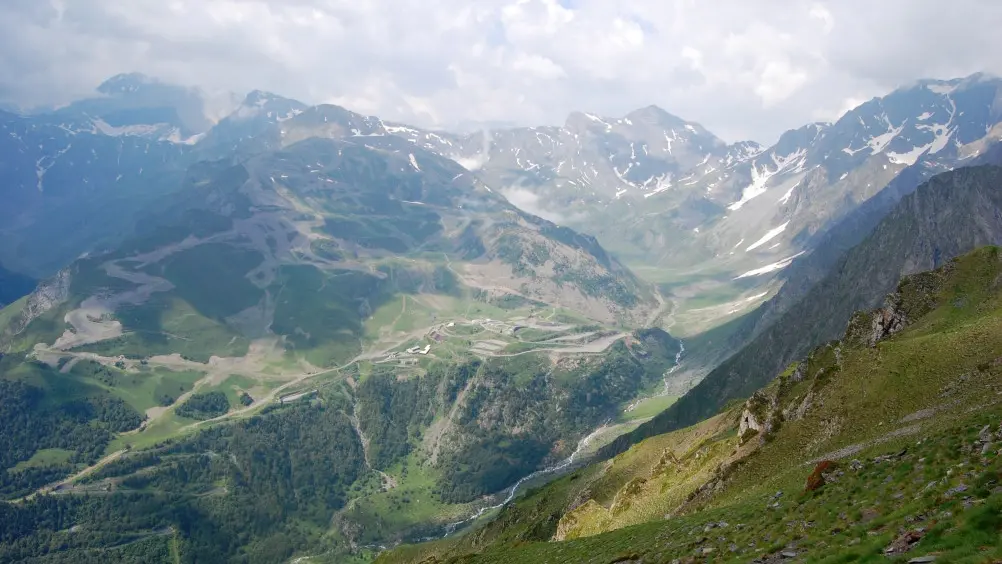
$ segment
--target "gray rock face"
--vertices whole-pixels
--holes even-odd
[[[29,297],[21,316],[22,321],[19,325],[23,328],[34,319],[61,304],[68,298],[71,276],[68,269],[63,269],[50,279],[40,284],[35,291]]]
[[[53,277],[39,284],[35,291],[29,295],[26,303],[20,314],[10,326],[0,334],[0,352],[6,352],[12,338],[19,334],[35,319],[66,301],[69,296],[71,276],[68,268],[60,271]]]
[[[742,445],[752,438],[758,436],[761,440],[774,430],[776,424],[777,410],[777,400],[775,396],[771,396],[759,390],[746,402],[740,420],[738,437]]]
[[[887,297],[885,306],[873,312],[872,317],[871,331],[866,343],[872,347],[879,342],[904,329],[908,323],[907,315],[899,308],[901,303],[899,294],[893,294]]]
[[[739,429],[739,437],[745,437],[749,431],[760,432],[762,431],[764,424],[758,420],[758,417],[746,407],[742,414]]]

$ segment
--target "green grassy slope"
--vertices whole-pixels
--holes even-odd
[[[984,562],[1002,558],[1002,456],[1002,264],[999,249],[991,247],[972,252],[938,270],[904,279],[891,301],[893,308],[855,316],[844,339],[821,346],[750,399],[695,427],[648,439],[607,462],[590,466],[533,492],[504,510],[494,522],[458,538],[394,550],[381,556],[378,562],[663,562],[680,561],[746,562],[756,558],[781,559],[784,552],[802,562],[901,561],[930,553],[947,562]],[[869,346],[876,320],[907,317],[907,327]],[[808,492],[808,479],[822,461],[830,461],[822,486]],[[685,485],[701,458],[712,468],[700,485]],[[755,418],[761,430],[738,435],[739,419]]]
[[[49,507],[74,515],[94,534],[66,545],[66,560],[148,539],[154,552],[167,542],[181,557],[204,549],[217,560],[269,555],[332,548],[359,556],[371,546],[432,534],[490,504],[523,476],[567,457],[580,439],[606,421],[616,420],[627,403],[662,388],[662,374],[674,364],[679,342],[660,329],[633,330],[656,305],[653,293],[592,239],[519,211],[446,159],[398,147],[377,148],[378,138],[363,142],[308,140],[233,166],[229,161],[190,166],[178,191],[160,196],[115,250],[94,253],[67,266],[40,291],[0,311],[0,386],[12,386],[0,399],[0,425],[10,432],[0,440],[0,498],[18,506],[6,518],[32,524],[0,540],[0,557],[40,558],[36,548],[67,540],[46,518]],[[97,512],[123,523],[118,532],[89,517]],[[345,462],[342,474],[319,475],[333,462]],[[248,440],[247,450],[230,442],[230,433]],[[307,391],[290,406],[280,399]],[[132,513],[153,506],[146,519]],[[638,415],[663,403],[651,400]]]

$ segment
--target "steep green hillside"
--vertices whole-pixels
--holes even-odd
[[[929,555],[946,562],[986,562],[1002,558],[1002,487],[1002,304],[1002,253],[994,246],[972,252],[935,270],[903,279],[882,309],[854,315],[842,339],[820,346],[747,400],[694,427],[647,439],[610,460],[577,471],[535,491],[503,510],[491,524],[453,539],[396,549],[382,555],[377,562],[582,562],[587,563],[691,561],[732,562],[796,560],[805,562],[902,561]]]
[[[51,495],[18,504],[0,503],[0,520],[6,524],[0,537],[0,561],[122,562],[219,561],[238,559],[253,562],[276,562],[288,557],[297,546],[307,546],[330,523],[330,512],[345,503],[349,486],[363,474],[362,445],[352,429],[350,403],[343,395],[324,395],[323,401],[270,409],[269,413],[247,421],[216,427],[194,436],[119,460],[98,471],[71,489],[64,488]],[[121,472],[128,476],[113,483],[95,481]],[[130,476],[128,469],[146,469]]]
[[[268,402],[261,383],[246,376],[221,377],[219,372],[176,373],[151,365],[124,364],[121,368],[80,359],[62,372],[38,362],[30,375],[18,363],[8,376],[22,375],[0,398],[1,414],[8,425],[3,491],[12,504],[0,503],[1,519],[23,525],[0,540],[0,561],[39,558],[51,542],[61,543],[58,558],[111,557],[110,547],[129,545],[138,552],[120,558],[126,562],[170,548],[188,562],[193,556],[271,562],[297,554],[337,553],[336,560],[366,556],[372,546],[435,535],[494,501],[487,495],[499,491],[499,500],[520,477],[571,454],[578,439],[622,412],[623,404],[644,390],[656,389],[678,350],[677,341],[655,329],[638,332],[599,355],[567,354],[554,361],[542,353],[461,362],[431,361],[406,373],[376,365],[312,379],[320,392],[287,402]],[[90,531],[86,537],[66,536],[67,525]],[[241,394],[251,395],[250,407],[239,407]],[[72,479],[57,481],[71,471]]]
[[[866,239],[842,258],[827,276],[768,328],[736,354],[711,372],[703,381],[672,407],[647,424],[609,446],[606,451],[610,456],[647,437],[687,426],[713,414],[729,400],[749,395],[814,346],[840,335],[854,310],[876,306],[885,294],[893,289],[901,275],[936,267],[956,256],[982,245],[1002,243],[1002,167],[981,166],[956,170],[938,175],[905,198],[883,219]]]
[[[184,560],[197,553],[218,560],[250,558],[270,563],[295,554],[328,552],[361,559],[374,547],[438,534],[500,502],[521,486],[523,477],[566,460],[596,428],[628,429],[649,418],[635,401],[666,406],[663,375],[675,365],[682,344],[659,328],[639,329],[660,313],[658,297],[592,239],[519,211],[452,162],[392,138],[358,141],[306,139],[236,164],[226,160],[190,166],[180,187],[147,209],[134,233],[113,251],[82,257],[0,312],[0,383],[19,386],[0,396],[0,424],[12,430],[0,468],[0,494],[29,525],[0,544],[10,559],[42,558],[43,547],[66,539],[45,520],[51,509],[92,533],[67,543],[56,559],[109,558],[118,545],[126,561],[166,550]]]
[[[367,339],[366,319],[400,294],[438,296],[433,300],[520,301],[536,311],[566,309],[601,323],[641,325],[657,307],[654,294],[591,239],[519,211],[468,176],[453,162],[412,148],[417,154],[349,142],[311,139],[238,165],[205,162],[191,168],[178,194],[164,198],[158,210],[141,219],[138,234],[113,252],[77,261],[49,283],[3,329],[3,350],[58,356],[71,350],[136,358],[177,353],[191,360],[244,356],[251,339],[267,339],[320,369],[343,365],[361,354]]]

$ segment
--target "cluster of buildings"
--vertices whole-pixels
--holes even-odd
[[[431,346],[432,345],[428,344],[423,347],[416,346],[408,348],[405,352],[409,354],[417,354],[426,355],[431,351]]]

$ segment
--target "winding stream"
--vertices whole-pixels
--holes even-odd
[[[466,519],[448,524],[445,528],[445,534],[441,537],[446,537],[452,534],[462,525],[474,521],[490,511],[502,508],[513,500],[524,483],[535,478],[564,470],[573,464],[594,438],[604,432],[611,421],[608,421],[580,440],[575,450],[569,457],[554,465],[534,472],[518,480],[509,490],[507,495],[503,501],[495,505],[483,507]],[[679,340],[680,349],[676,355],[674,365],[664,373],[664,382],[665,386],[662,392],[655,397],[667,395],[670,389],[670,378],[681,366],[685,349],[683,341]],[[643,400],[639,400],[626,409],[629,411],[636,407]],[[430,537],[422,540],[432,540],[436,537]]]
[[[685,351],[684,342],[680,339],[678,340],[680,347],[680,351],[676,354],[674,366],[665,373],[664,377],[665,389],[663,394],[667,393],[669,385],[669,377],[677,371],[681,366],[682,357]]]
[[[634,410],[644,401],[648,399],[667,396],[670,390],[670,378],[681,366],[681,362],[685,351],[684,342],[679,338],[680,351],[676,354],[674,365],[667,371],[663,374],[664,388],[660,393],[651,396],[639,398],[630,404],[623,412],[629,412]]]
[[[612,421],[608,421],[580,440],[574,452],[564,460],[552,466],[538,470],[518,480],[509,490],[508,494],[503,501],[496,505],[483,507],[468,518],[457,522],[448,524],[445,529],[444,537],[451,535],[459,526],[475,520],[490,511],[504,507],[514,499],[519,489],[524,483],[537,477],[561,471],[571,466],[593,439],[605,430],[607,426]]]

